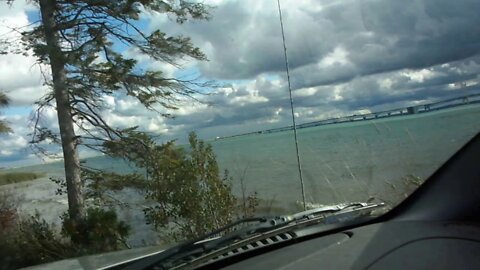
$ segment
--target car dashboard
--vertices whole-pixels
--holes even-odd
[[[475,224],[452,222],[430,222],[401,221],[373,224],[308,240],[291,245],[241,261],[223,268],[231,270],[240,269],[376,269],[480,269],[480,224]]]

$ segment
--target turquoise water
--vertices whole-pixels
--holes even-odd
[[[298,138],[307,202],[315,204],[330,204],[350,201],[364,201],[373,197],[393,205],[397,203],[416,186],[405,182],[405,177],[411,175],[425,179],[480,130],[480,105],[469,105],[429,113],[307,128],[298,130]],[[282,214],[300,209],[302,198],[292,131],[230,138],[211,142],[221,169],[229,169],[235,194],[241,198],[242,182],[247,194],[257,192],[263,207],[261,214]],[[33,213],[36,209],[48,222],[59,222],[59,216],[68,209],[66,195],[55,195],[57,186],[46,177],[38,180],[3,186],[0,189],[10,189],[22,198],[21,211]],[[157,243],[156,235],[146,223],[142,211],[144,201],[141,195],[130,190],[125,190],[114,195],[121,201],[130,204],[130,207],[119,208],[119,213],[122,219],[127,221],[135,230],[129,242],[133,246],[142,246],[144,241],[150,244]],[[84,160],[88,166],[119,172],[129,172],[135,169],[123,161],[104,157],[96,157]],[[45,172],[50,176],[63,176],[63,170],[61,162],[14,169],[21,171]]]
[[[404,177],[411,175],[424,179],[430,175],[457,150],[480,130],[480,105],[470,105],[430,113],[314,127],[298,130],[299,147],[307,201],[322,204],[350,201],[366,200],[372,196],[389,201],[399,200],[405,191]],[[277,206],[287,208],[293,203],[301,200],[301,185],[299,179],[292,130],[278,133],[255,135],[219,140],[212,143],[221,166],[229,169],[235,181],[236,192],[239,193],[239,179],[243,176],[247,190],[258,192],[260,197],[269,200],[274,200]]]

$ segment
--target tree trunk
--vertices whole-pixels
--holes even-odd
[[[53,87],[56,103],[56,107],[63,154],[68,197],[69,215],[73,221],[79,221],[84,218],[85,214],[84,208],[83,187],[81,176],[80,164],[77,147],[78,142],[78,138],[75,134],[71,110],[70,99],[66,83],[67,79],[66,74],[64,57],[59,42],[58,34],[55,29],[55,25],[54,14],[56,6],[56,0],[40,0],[39,2],[46,45],[48,46],[48,53],[52,74]]]

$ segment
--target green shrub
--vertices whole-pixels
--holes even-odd
[[[61,238],[58,232],[53,225],[47,223],[37,214],[26,218],[19,218],[15,221],[15,225],[1,231],[0,236],[0,261],[1,269],[13,269],[60,260],[78,255],[76,248],[75,250],[66,239]]]
[[[16,210],[18,206],[18,199],[11,191],[7,190],[0,190],[0,231],[6,230],[15,225],[17,218],[17,212]]]
[[[191,239],[230,223],[234,216],[236,200],[231,191],[230,179],[227,172],[221,177],[214,153],[210,145],[198,140],[195,134],[191,133],[189,137],[189,144],[190,148],[188,154],[175,148],[173,144],[166,144],[157,148],[156,156],[151,160],[149,174],[149,179],[145,196],[156,204],[144,210],[147,218],[157,229],[171,229],[169,236],[176,241],[183,239]]]
[[[132,163],[140,170],[145,170],[143,175],[137,174],[131,177],[136,178],[135,183],[143,183],[143,190],[149,206],[144,211],[148,223],[153,225],[166,239],[176,241],[184,239],[191,239],[230,223],[236,214],[237,206],[236,198],[232,195],[231,180],[226,171],[222,177],[211,145],[197,138],[195,133],[189,134],[189,149],[185,150],[176,146],[173,141],[159,145],[145,133],[131,131],[130,138],[119,141],[113,141],[105,143],[105,149],[111,156],[123,158]],[[143,176],[143,181],[137,178]]]
[[[74,222],[69,218],[68,214],[64,214],[63,221],[62,233],[65,237],[69,237],[82,251],[82,253],[89,254],[105,252],[118,250],[127,247],[126,241],[130,233],[130,227],[124,222],[118,220],[116,212],[113,210],[106,210],[98,208],[89,208],[87,211],[87,216],[85,220],[78,222]]]
[[[18,206],[18,198],[12,193],[8,191],[0,191],[0,269],[15,269],[90,254],[117,250],[126,247],[126,240],[131,229],[123,221],[119,221],[114,210],[106,210],[95,208],[88,209],[86,219],[80,222],[81,226],[74,227],[67,214],[63,215],[63,225],[61,230],[41,219],[39,213],[32,216],[24,217],[21,213],[17,213]]]

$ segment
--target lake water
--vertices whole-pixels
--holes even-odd
[[[315,203],[326,204],[347,201],[367,200],[371,195],[387,199],[396,192],[392,189],[392,184],[400,188],[403,178],[411,174],[424,179],[430,175],[456,151],[480,130],[480,105],[471,105],[415,115],[411,115],[358,122],[313,127],[298,130],[298,137],[307,201]],[[301,191],[296,160],[293,136],[292,131],[286,132],[239,137],[216,141],[212,144],[222,167],[230,170],[234,179],[239,179],[246,171],[245,182],[248,190],[257,191],[262,198],[273,199],[282,206],[286,207],[293,202],[301,200]]]
[[[405,177],[413,176],[425,179],[480,130],[480,105],[472,104],[428,113],[306,128],[298,130],[299,149],[307,201],[314,204],[330,204],[351,201],[364,201],[372,197],[391,203],[397,203],[411,188]],[[282,214],[300,208],[302,197],[293,138],[293,131],[253,135],[211,141],[221,169],[228,169],[233,179],[233,188],[236,195],[241,196],[241,181],[247,193],[257,192],[264,206],[276,213]],[[0,187],[4,189],[13,189],[14,193],[23,197],[21,207],[23,211],[33,212],[36,208],[45,219],[58,222],[58,218],[66,209],[66,196],[55,195],[56,186],[48,178]],[[153,232],[145,224],[142,211],[142,198],[131,191],[125,191],[117,194],[120,199],[129,202],[133,206],[121,209],[121,216],[130,222],[136,229],[131,241],[132,246],[141,245],[142,240],[156,241],[152,238]],[[104,157],[86,159],[87,165],[119,172],[127,172],[133,169],[124,162]],[[63,176],[62,164],[55,163],[14,169],[14,170],[45,172],[50,176]]]

